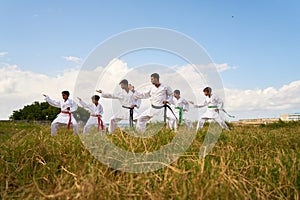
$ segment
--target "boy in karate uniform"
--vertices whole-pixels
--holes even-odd
[[[66,124],[68,125],[68,129],[70,129],[71,124],[72,124],[74,132],[77,134],[78,134],[78,126],[76,121],[72,113],[77,110],[78,106],[76,103],[76,102],[69,98],[70,93],[67,91],[62,91],[62,100],[58,101],[53,100],[47,95],[43,94],[43,95],[45,98],[45,99],[50,105],[61,109],[61,112],[51,124],[51,134],[54,135],[56,134],[57,130],[57,126],[59,123]]]
[[[174,112],[176,116],[179,121],[179,125],[182,125],[183,121],[186,125],[187,123],[188,128],[192,128],[192,122],[184,117],[184,114],[188,112],[189,110],[189,103],[185,99],[180,96],[180,90],[174,90],[173,97],[173,98],[170,103],[172,104],[174,108]],[[168,120],[168,124],[170,129],[172,129],[176,130],[178,125],[177,122],[177,121],[172,115],[168,116],[174,119],[170,120]]]
[[[102,105],[98,102],[100,98],[101,97],[97,95],[93,95],[91,98],[92,100],[92,104],[88,104],[84,102],[81,98],[77,97],[81,105],[90,112],[90,117],[84,127],[83,133],[88,133],[88,130],[93,126],[97,126],[98,128],[98,133],[101,129],[101,131],[105,132],[105,129],[102,118],[103,114],[103,109]]]

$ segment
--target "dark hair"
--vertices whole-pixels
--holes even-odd
[[[119,84],[123,84],[128,85],[128,80],[124,79],[122,80],[121,80]]]
[[[180,94],[180,90],[176,89],[175,91],[174,89],[174,93],[181,95]]]
[[[155,78],[155,79],[159,80],[159,74],[158,73],[155,73],[151,74],[151,77]]]
[[[70,95],[69,91],[62,91],[62,94],[64,94],[68,96]]]
[[[100,98],[100,96],[96,95],[94,95],[90,98],[93,100],[94,100],[98,101]]]
[[[203,92],[207,92],[206,91],[210,93],[211,93],[212,89],[209,87],[207,87],[203,89]]]

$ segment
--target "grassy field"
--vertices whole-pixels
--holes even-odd
[[[300,123],[279,123],[256,127],[232,127],[231,132],[223,131],[217,143],[211,152],[203,159],[199,159],[198,155],[200,147],[204,139],[207,128],[206,125],[203,131],[198,132],[190,147],[178,160],[162,169],[154,172],[140,173],[130,173],[114,170],[99,162],[86,150],[79,137],[64,129],[60,129],[55,137],[50,136],[50,127],[31,124],[7,122],[0,122],[0,199],[130,199],[134,198],[139,199],[300,199]],[[176,135],[170,131],[165,131],[150,139],[136,138],[121,132],[107,137],[114,143],[124,149],[137,152],[147,152],[155,150],[168,143]]]

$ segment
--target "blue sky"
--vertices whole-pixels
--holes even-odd
[[[233,0],[223,1],[219,0],[205,1],[141,1],[135,0],[127,1],[32,1],[0,0],[0,18],[1,22],[0,41],[0,52],[9,52],[4,56],[0,56],[0,63],[15,64],[22,70],[55,76],[67,69],[74,67],[74,63],[64,60],[63,56],[75,56],[83,59],[102,41],[120,32],[135,28],[148,27],[159,27],[173,29],[187,35],[204,47],[215,63],[225,63],[238,68],[225,71],[221,74],[225,87],[244,90],[249,89],[273,87],[278,88],[293,81],[299,80],[300,68],[299,63],[300,47],[300,1],[294,0],[259,0],[243,1]]]

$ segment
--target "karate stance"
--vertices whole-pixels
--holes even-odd
[[[113,94],[104,92],[101,90],[97,90],[97,92],[101,93],[103,98],[105,98],[118,99],[120,102],[122,106],[118,112],[113,115],[110,119],[110,123],[108,129],[110,134],[114,132],[117,126],[117,123],[122,120],[130,120],[130,125],[132,126],[133,125],[133,121],[137,121],[136,120],[138,113],[136,109],[140,107],[141,101],[142,100],[135,99],[134,96],[135,91],[133,85],[131,91],[129,88],[128,80],[124,79],[119,84],[122,90],[123,91]]]
[[[143,99],[150,98],[151,106],[150,108],[146,110],[138,117],[137,122],[137,129],[140,131],[144,131],[146,128],[146,124],[154,115],[158,115],[162,116],[163,114],[164,109],[166,109],[165,105],[166,105],[172,100],[172,96],[173,94],[172,89],[168,86],[164,85],[159,82],[159,74],[155,73],[154,73],[152,74],[151,75],[151,82],[153,86],[147,90],[143,92],[140,92],[136,91],[134,96],[139,99]],[[169,120],[173,120],[175,119],[169,116],[172,115],[169,110],[167,110],[165,118]]]
[[[61,112],[51,124],[51,134],[54,135],[56,134],[57,130],[57,126],[59,123],[66,124],[68,125],[68,129],[70,129],[71,124],[72,124],[74,132],[77,134],[78,134],[78,126],[76,121],[72,113],[77,110],[78,106],[76,103],[76,102],[69,98],[70,93],[67,91],[63,91],[62,93],[62,97],[63,99],[59,101],[52,100],[48,95],[43,94],[43,97],[44,95],[46,101],[52,106],[56,107],[61,108]]]
[[[92,99],[92,104],[88,104],[84,102],[81,98],[77,97],[81,105],[90,112],[90,116],[85,126],[84,127],[83,133],[88,133],[88,130],[93,126],[97,126],[98,130],[98,132],[100,131],[105,132],[105,127],[102,119],[103,113],[103,108],[101,104],[99,102],[100,96],[96,95],[94,95],[90,98]]]
[[[206,112],[202,115],[201,119],[198,121],[197,126],[197,131],[203,127],[204,123],[208,120],[213,120],[217,122],[222,128],[223,129],[229,130],[228,126],[226,124],[222,119],[219,114],[220,113],[218,112],[223,110],[223,102],[221,98],[214,94],[212,94],[212,90],[210,87],[206,87],[203,91],[205,96],[206,96],[204,103],[201,105],[193,105],[197,108],[207,107],[207,108]],[[190,101],[191,104],[194,104],[194,102]]]
[[[185,115],[189,110],[189,103],[185,99],[180,96],[180,90],[174,90],[172,101],[170,102],[173,106],[174,108],[174,112],[178,120],[179,124],[178,123],[177,125],[177,120],[171,115],[172,120],[168,120],[168,124],[169,128],[173,129],[176,131],[178,125],[180,126],[181,125],[184,123],[189,127],[187,128],[192,128],[192,122],[184,117],[184,113]]]

